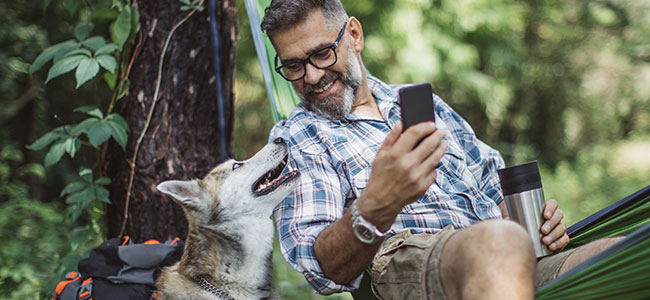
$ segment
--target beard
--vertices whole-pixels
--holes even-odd
[[[337,72],[329,71],[315,84],[304,84],[302,93],[296,90],[297,94],[308,110],[312,111],[326,118],[334,120],[344,120],[347,115],[351,112],[362,78],[361,66],[352,49],[348,47],[348,60],[346,64],[344,74]],[[336,80],[340,81],[343,85],[343,94],[333,94],[321,100],[309,96],[313,91],[322,89]]]

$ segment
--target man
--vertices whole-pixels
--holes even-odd
[[[266,11],[262,25],[277,51],[276,70],[291,83],[302,100],[286,121],[278,123],[271,132],[270,141],[281,137],[290,145],[291,164],[302,172],[300,187],[276,208],[274,216],[280,237],[283,255],[294,268],[303,274],[314,289],[323,295],[357,289],[362,272],[371,266],[373,292],[384,299],[533,299],[535,286],[546,282],[610,244],[612,240],[600,241],[571,252],[564,252],[541,260],[537,266],[530,239],[522,227],[512,222],[502,220],[507,214],[496,170],[505,165],[498,152],[478,140],[469,125],[437,96],[433,95],[437,122],[416,124],[403,132],[395,89],[366,74],[360,55],[364,45],[363,30],[358,20],[347,15],[339,0],[274,0]],[[563,215],[555,200],[548,200],[544,210],[543,241],[552,250],[561,250],[570,242],[561,219]]]

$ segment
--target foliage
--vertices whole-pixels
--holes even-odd
[[[34,299],[38,297],[39,289],[59,265],[60,253],[64,252],[66,247],[65,238],[71,227],[64,222],[64,215],[59,205],[37,201],[30,199],[28,184],[30,176],[40,181],[45,179],[44,169],[40,164],[24,163],[22,153],[15,146],[5,146],[0,152],[0,234],[3,238],[3,245],[0,249],[0,295],[13,299]]]

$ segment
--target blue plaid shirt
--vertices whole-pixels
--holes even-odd
[[[290,146],[290,164],[301,171],[300,184],[274,211],[274,218],[280,239],[282,253],[291,266],[303,274],[312,287],[321,294],[328,294],[349,291],[358,288],[360,276],[348,285],[339,285],[325,278],[314,253],[313,246],[319,233],[344,215],[347,208],[366,188],[370,175],[373,160],[386,135],[400,118],[397,94],[399,86],[390,86],[369,75],[368,83],[384,120],[366,118],[350,113],[345,121],[330,120],[309,111],[301,103],[294,109],[288,120],[277,123],[271,131],[269,142],[281,136]],[[449,224],[459,229],[479,221],[502,217],[498,204],[503,198],[496,170],[504,166],[503,159],[497,151],[478,140],[470,126],[440,98],[433,94],[437,127],[446,130],[448,147],[437,170],[437,179],[420,199],[404,207],[389,231],[389,236],[407,229],[417,232],[436,233]]]

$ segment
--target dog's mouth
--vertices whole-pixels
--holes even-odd
[[[253,185],[252,189],[255,196],[262,196],[268,194],[276,189],[284,183],[289,181],[293,179],[299,175],[299,171],[292,168],[290,164],[287,164],[288,160],[288,155],[284,157],[284,158],[278,166],[272,169],[260,177]],[[285,167],[288,167],[288,172],[282,176],[280,176]]]

